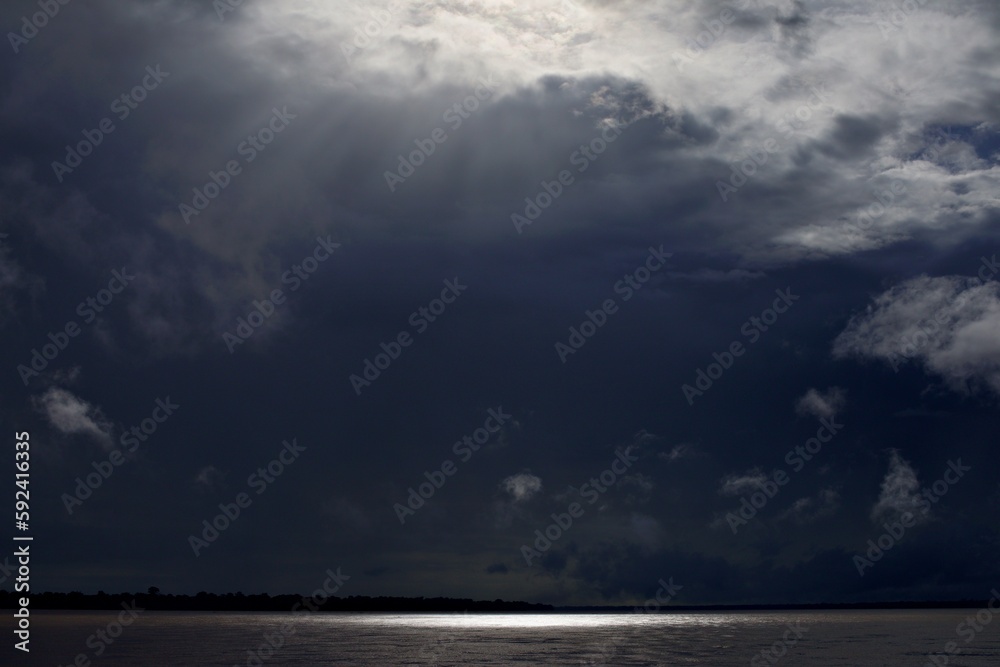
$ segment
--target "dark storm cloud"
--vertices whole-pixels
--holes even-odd
[[[995,568],[996,516],[994,462],[996,283],[972,284],[998,247],[996,42],[1000,23],[995,3],[929,2],[900,22],[861,2],[529,2],[442,2],[378,6],[301,1],[244,4],[221,16],[205,2],[71,3],[2,62],[0,300],[8,353],[1,418],[38,438],[39,537],[76,547],[44,557],[46,588],[302,591],[328,568],[342,565],[357,593],[522,598],[559,602],[642,601],[666,578],[684,585],[682,603],[977,595]],[[863,578],[850,560],[880,533],[872,508],[899,508],[959,455],[975,469]],[[630,445],[639,458],[531,567],[519,552]],[[307,447],[197,558],[186,542],[276,458],[284,439]],[[71,515],[63,502],[166,397],[183,406],[119,464]],[[781,468],[790,480],[734,535],[724,518]],[[822,418],[845,425],[799,472],[784,458],[817,434]],[[76,310],[123,268],[137,278],[90,320]],[[359,396],[350,381],[405,333],[411,336]],[[499,408],[512,416],[480,449],[456,447]],[[104,118],[115,125],[69,173],[54,167],[99,129]],[[949,315],[932,336],[897,359],[893,340],[915,335],[940,312]],[[419,313],[440,296],[446,280],[469,286],[432,321]],[[0,8],[0,25],[15,32],[36,5],[20,1]],[[424,483],[434,490],[402,525],[394,508]],[[70,321],[82,328],[51,360],[42,351]],[[590,322],[595,330],[564,364],[556,350]],[[265,312],[232,354],[222,337]],[[798,295],[793,307],[770,321],[776,290]],[[691,403],[681,389],[703,376],[712,383]],[[946,535],[968,555],[944,554],[932,544]],[[25,385],[15,367],[33,362],[44,366]],[[667,257],[656,271],[645,268],[651,248]],[[341,244],[321,262],[314,249]]]
[[[881,126],[883,121],[879,118],[865,118],[847,115],[839,115],[834,118],[835,124],[830,136],[829,141],[822,149],[825,154],[842,159],[856,158],[874,149],[884,132]]]

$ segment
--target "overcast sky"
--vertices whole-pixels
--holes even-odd
[[[309,592],[337,567],[349,577],[338,594],[446,596],[625,605],[653,597],[664,579],[682,586],[676,603],[800,602],[985,597],[998,578],[1000,496],[996,427],[1000,379],[1000,60],[1000,7],[992,0],[932,0],[906,3],[851,0],[452,0],[357,3],[306,0],[70,2],[48,17],[34,0],[0,7],[7,52],[0,62],[0,314],[5,360],[0,379],[5,437],[30,432],[35,590]]]

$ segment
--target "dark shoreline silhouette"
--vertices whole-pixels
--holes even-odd
[[[31,593],[29,609],[48,610],[114,610],[134,600],[138,606],[148,611],[252,611],[289,612],[293,610],[336,612],[546,612],[554,610],[553,605],[535,604],[518,601],[476,601],[471,599],[370,596],[331,597],[322,601],[298,594],[284,594],[280,595],[231,593],[219,594],[201,592],[194,596],[153,593],[84,594],[79,592],[61,593]],[[0,609],[13,609],[19,606],[18,601],[24,594],[0,590]]]
[[[555,607],[553,611],[558,612],[589,613],[623,613],[627,612],[648,613],[673,613],[751,611],[792,611],[815,610],[897,610],[920,609],[951,609],[982,608],[987,606],[989,600],[959,600],[957,601],[901,601],[858,603],[798,603],[776,604],[690,605],[661,605],[655,609],[645,609],[642,605],[628,606],[569,606]]]
[[[903,601],[887,602],[742,605],[668,605],[649,610],[641,606],[557,606],[519,601],[477,601],[473,599],[371,596],[331,597],[322,602],[297,594],[282,595],[229,593],[221,594],[202,592],[192,596],[155,593],[140,593],[96,594],[44,592],[30,594],[30,610],[115,610],[134,600],[139,607],[149,611],[166,611],[289,612],[293,610],[332,612],[468,612],[472,613],[509,612],[544,613],[674,613],[752,611],[955,609],[986,607],[988,600],[932,601]],[[0,590],[0,609],[16,609],[23,594]]]

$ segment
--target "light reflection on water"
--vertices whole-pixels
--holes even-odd
[[[514,628],[566,627],[571,628],[596,628],[608,626],[617,626],[621,627],[651,625],[662,626],[687,625],[710,626],[735,623],[737,616],[730,614],[663,614],[659,615],[630,613],[622,614],[569,614],[555,613],[551,614],[463,614],[381,615],[376,619],[358,619],[364,622],[373,622],[387,626],[402,625],[422,627]],[[745,623],[754,621],[743,616],[739,621]]]
[[[88,637],[115,617],[107,612],[33,612],[31,664],[70,665],[81,652],[93,661],[94,667],[120,665],[216,665],[501,665],[522,664],[571,665],[749,665],[752,658],[781,640],[791,624],[805,629],[800,640],[787,647],[779,665],[925,665],[927,653],[943,651],[946,643],[956,639],[964,651],[949,664],[974,667],[1000,664],[1000,618],[991,623],[967,645],[956,634],[956,626],[977,610],[868,611],[733,613],[617,614],[319,614],[294,616],[264,613],[144,613],[98,658],[87,644]],[[273,652],[265,642],[265,634],[282,641],[282,646]],[[291,633],[281,638],[280,627],[292,618]]]

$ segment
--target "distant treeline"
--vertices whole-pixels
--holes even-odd
[[[305,605],[306,596],[291,594],[280,595],[231,593],[219,594],[200,592],[195,596],[152,593],[129,593],[107,594],[102,591],[92,596],[80,592],[60,593],[31,593],[29,609],[58,610],[109,610],[122,609],[121,604],[134,602],[142,609],[156,611],[257,611],[280,612],[315,608],[319,611],[334,612],[531,612],[553,611],[553,606],[515,601],[477,601],[470,599],[438,598],[376,597],[362,596],[332,597],[325,600],[311,599],[309,605]],[[0,609],[13,609],[19,606],[18,601],[24,594],[0,590]]]
[[[102,591],[92,596],[80,592],[60,593],[31,593],[29,609],[56,610],[115,610],[134,600],[140,608],[155,611],[246,611],[283,612],[314,609],[327,612],[521,612],[631,613],[645,610],[640,606],[568,606],[560,607],[516,601],[476,601],[471,599],[410,597],[364,596],[332,597],[325,600],[313,599],[306,604],[307,597],[296,594],[277,595],[232,593],[220,594],[201,592],[194,596],[153,593],[129,593],[107,594]],[[987,606],[986,600],[962,600],[958,601],[913,601],[763,605],[666,605],[653,613],[751,611],[919,609],[979,608]],[[23,594],[0,590],[0,609],[13,609],[19,607],[18,600]]]
[[[894,610],[917,609],[957,609],[986,607],[989,601],[983,600],[959,600],[957,601],[905,601],[838,603],[808,603],[741,605],[705,605],[699,606],[670,604],[650,611],[656,613],[697,612],[758,611],[842,610]],[[560,612],[624,613],[644,610],[643,606],[568,606],[555,608]]]

